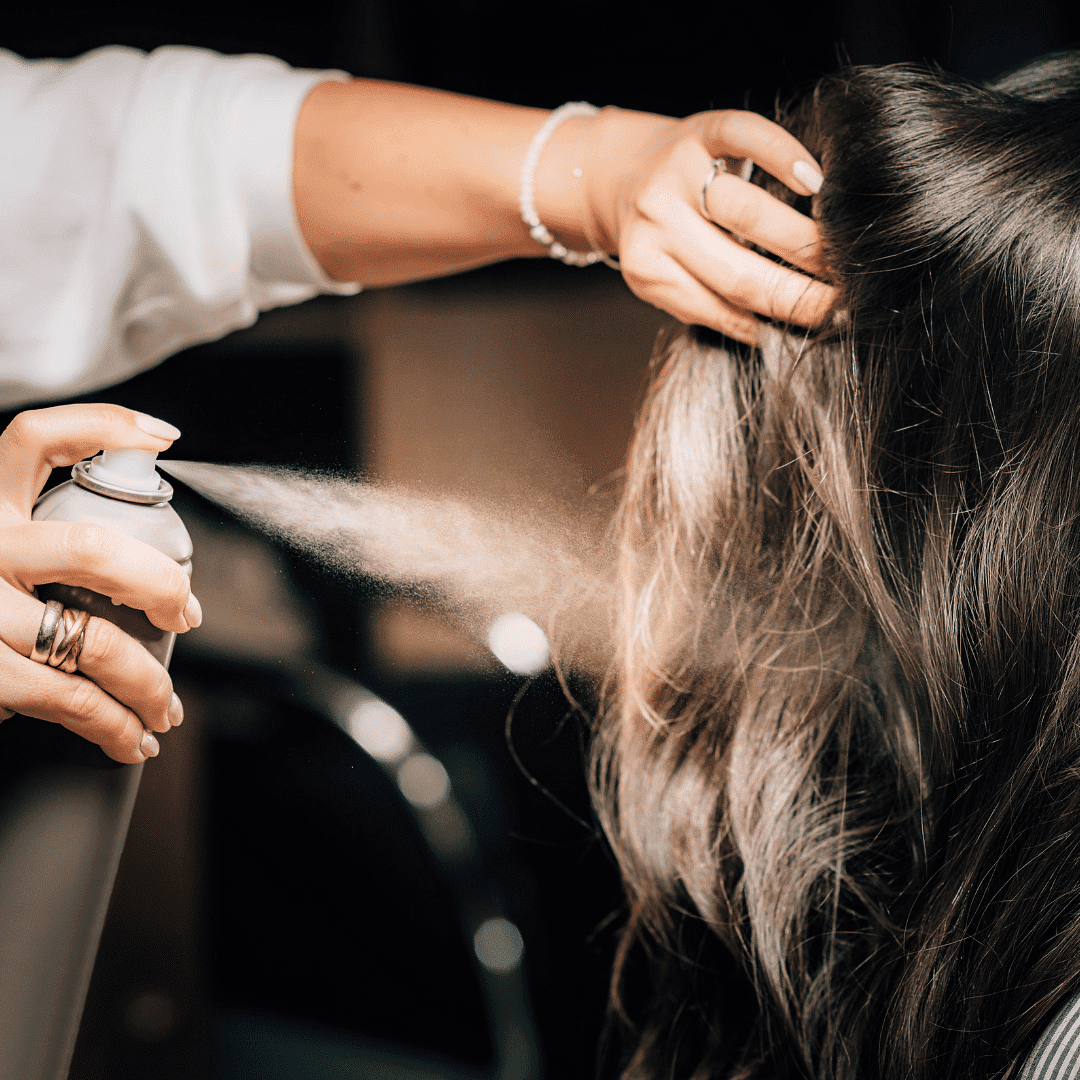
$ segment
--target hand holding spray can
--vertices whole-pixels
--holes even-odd
[[[174,489],[155,469],[156,452],[122,449],[105,451],[91,460],[74,465],[72,479],[46,492],[35,505],[32,519],[95,523],[142,541],[178,562],[191,576],[192,541],[182,521],[170,505]],[[153,626],[142,611],[114,604],[111,599],[87,589],[52,583],[37,589],[40,600],[59,600],[65,607],[84,611],[114,623],[145,646],[153,656],[168,667],[176,635]]]
[[[5,1001],[4,1038],[0,1040],[0,1076],[32,1080],[63,1080],[67,1076],[96,952],[144,765],[120,765],[73,736],[72,753],[67,754],[51,740],[24,748],[17,789],[0,802],[0,1000]],[[170,502],[173,488],[155,471],[155,452],[119,449],[106,451],[73,467],[72,479],[45,493],[34,506],[33,519],[93,523],[141,540],[178,562],[190,576],[193,542]],[[111,598],[83,588],[53,583],[38,587],[38,597],[111,621],[141,643],[164,666],[168,666],[176,634],[156,628],[142,611],[114,604]]]

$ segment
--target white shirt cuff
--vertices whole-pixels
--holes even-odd
[[[302,103],[312,88],[323,81],[348,81],[350,77],[343,72],[295,70],[267,72],[265,76],[249,79],[233,101],[232,130],[237,188],[246,208],[251,242],[250,271],[264,282],[288,283],[317,288],[320,292],[350,295],[360,291],[360,283],[340,283],[328,277],[312,254],[301,233],[296,214],[293,192],[293,168],[296,121]]]

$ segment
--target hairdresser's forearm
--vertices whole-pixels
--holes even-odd
[[[299,224],[311,251],[333,279],[382,285],[440,275],[511,257],[544,254],[521,222],[518,206],[520,170],[530,142],[547,115],[546,111],[512,106],[392,83],[357,80],[347,84],[325,83],[313,90],[303,105],[297,124],[294,188]],[[582,229],[582,191],[572,169],[581,162],[592,119],[576,117],[559,126],[544,149],[536,174],[536,205],[542,220],[564,242],[581,250],[590,248]],[[670,123],[662,118],[624,112],[622,121],[644,138],[654,125]],[[595,224],[600,243],[604,224]],[[598,161],[589,168],[604,169]]]

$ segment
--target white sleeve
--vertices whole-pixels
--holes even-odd
[[[300,235],[292,195],[293,142],[297,112],[306,94],[318,81],[347,78],[340,72],[297,71],[268,56],[225,57],[202,50],[169,47],[147,55],[124,48],[105,48],[73,61],[25,61],[0,49],[0,408],[65,396],[116,383],[186,346],[252,323],[261,309],[302,301],[320,292],[353,293],[360,286],[336,284],[324,275]]]

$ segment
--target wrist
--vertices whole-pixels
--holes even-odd
[[[623,192],[634,189],[634,172],[647,157],[642,151],[649,141],[679,122],[661,115],[620,109],[610,105],[593,119],[593,124],[588,133],[581,183],[580,202],[582,220],[594,243],[610,254],[619,253],[620,200]]]
[[[596,114],[572,116],[560,123],[545,142],[533,173],[533,201],[539,221],[564,245],[572,250],[589,251],[581,213],[581,167],[588,133]],[[545,249],[543,244],[538,242],[536,253],[543,254]]]

